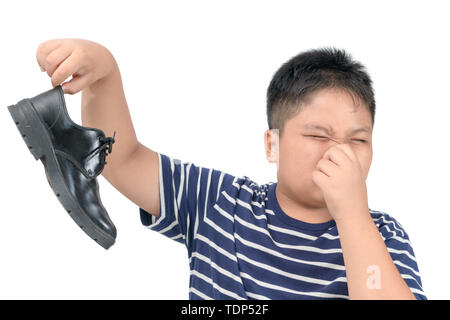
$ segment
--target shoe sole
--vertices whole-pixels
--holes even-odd
[[[24,99],[13,105],[7,107],[23,139],[29,150],[36,160],[40,160],[47,171],[47,179],[53,191],[66,211],[84,232],[91,238],[104,248],[107,249],[114,244],[115,239],[97,226],[92,221],[84,212],[78,202],[71,193],[64,179],[61,168],[57,160],[51,139],[45,125],[29,99]]]

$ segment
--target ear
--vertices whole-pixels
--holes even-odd
[[[279,142],[279,138],[278,129],[269,129],[265,131],[264,136],[264,142],[267,160],[271,163],[277,163],[278,161]]]

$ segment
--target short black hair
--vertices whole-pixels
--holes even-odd
[[[352,59],[351,55],[344,50],[331,47],[306,50],[293,57],[282,65],[274,75],[267,89],[267,114],[269,129],[279,129],[279,135],[281,139],[285,122],[297,114],[301,110],[301,106],[308,103],[313,94],[322,89],[340,89],[350,94],[356,104],[361,100],[371,113],[373,129],[375,114],[375,104],[374,91],[372,87],[372,81],[364,66],[359,62]]]

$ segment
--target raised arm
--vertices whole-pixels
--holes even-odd
[[[57,39],[46,41],[39,45],[36,57],[42,71],[46,71],[50,77],[53,86],[61,85],[66,94],[75,94],[81,91],[82,95],[81,117],[83,126],[97,128],[103,131],[106,136],[112,136],[116,130],[114,149],[112,153],[108,154],[107,163],[102,172],[106,180],[131,201],[148,212],[157,216],[159,212],[159,171],[158,154],[140,143],[137,139],[124,93],[119,67],[112,53],[105,47],[92,41],[81,39]],[[71,76],[72,80],[63,82]]]

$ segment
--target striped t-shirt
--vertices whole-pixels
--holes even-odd
[[[349,299],[345,267],[337,227],[334,220],[328,222],[315,224],[303,222],[288,216],[280,207],[275,194],[276,183],[271,182],[260,186],[247,176],[239,177],[218,170],[201,167],[189,162],[183,163],[177,159],[159,153],[160,212],[157,218],[139,207],[142,224],[186,246],[188,254],[190,270],[189,299]],[[395,219],[385,213],[369,209],[372,219],[378,228],[391,256],[401,275],[417,299],[425,299],[417,262],[407,233]]]

